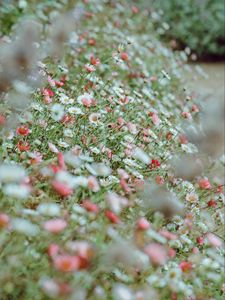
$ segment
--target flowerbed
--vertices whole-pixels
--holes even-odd
[[[221,132],[212,120],[212,106],[197,104],[197,99],[183,88],[182,73],[187,56],[184,52],[173,54],[156,39],[147,12],[122,1],[85,1],[79,3],[70,14],[59,16],[60,6],[49,13],[49,22],[43,21],[45,27],[41,29],[42,37],[38,41],[37,24],[26,20],[15,35],[4,39],[1,45],[4,58],[0,63],[4,71],[1,75],[1,88],[2,96],[0,124],[2,129],[0,178],[1,186],[0,217],[0,299],[119,299],[123,300],[160,299],[222,299],[223,288],[223,242],[221,237],[223,225],[223,190],[222,159],[220,155]],[[216,106],[218,123],[222,118],[218,112],[221,108]],[[69,32],[69,38],[62,53],[62,47]],[[204,129],[207,137],[200,134]],[[216,142],[211,146],[216,135]]]

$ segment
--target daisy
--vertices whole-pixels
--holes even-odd
[[[93,113],[89,115],[89,119],[90,123],[97,125],[100,123],[101,114],[99,113]]]
[[[80,108],[78,107],[73,107],[75,106],[68,108],[68,112],[71,114],[82,115],[84,114]]]

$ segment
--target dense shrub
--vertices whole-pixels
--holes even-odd
[[[167,1],[161,0],[153,1],[153,5],[159,12],[159,17],[155,19],[157,26],[162,25],[158,31],[165,40],[171,39],[175,39],[180,47],[188,46],[201,57],[206,58],[212,56],[217,57],[221,57],[225,55],[225,34],[224,30],[225,26],[225,8],[223,0],[173,0]],[[169,25],[168,28],[165,23]]]

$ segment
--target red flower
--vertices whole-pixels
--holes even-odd
[[[16,129],[16,133],[23,136],[27,136],[30,132],[30,131],[28,127],[29,126],[24,125],[24,126],[19,127]]]
[[[150,169],[155,169],[159,167],[160,167],[161,164],[160,163],[157,159],[152,159],[150,166]]]
[[[99,210],[98,206],[94,203],[87,199],[83,201],[82,206],[89,212],[98,213],[99,211]]]
[[[128,61],[129,59],[129,57],[127,53],[126,52],[122,52],[120,55],[121,59],[125,61]]]
[[[29,143],[21,140],[17,143],[17,147],[21,152],[26,151],[27,151],[31,148],[30,147]]]
[[[190,262],[184,261],[180,263],[179,266],[182,271],[182,272],[186,273],[190,271],[192,268],[192,263]]]
[[[119,224],[121,222],[118,216],[111,211],[107,210],[105,213],[105,215],[109,220],[110,221],[112,222],[110,223]]]
[[[209,200],[207,204],[209,208],[210,207],[214,207],[214,209],[217,205],[216,201],[212,199],[210,200]]]
[[[96,65],[96,66],[100,64],[100,62],[99,58],[95,58],[93,54],[92,54],[90,58],[90,62],[92,65]]]

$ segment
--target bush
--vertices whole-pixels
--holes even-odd
[[[160,18],[156,20],[157,26],[162,25],[160,31],[161,36],[165,39],[176,39],[180,47],[188,46],[199,56],[203,58],[211,57],[222,57],[225,55],[224,18],[225,13],[223,0],[205,0],[201,1],[197,0],[188,0],[184,1],[180,0],[171,0],[169,1],[159,0],[154,2],[153,6],[159,10]],[[168,23],[169,27],[168,29],[162,22]]]

